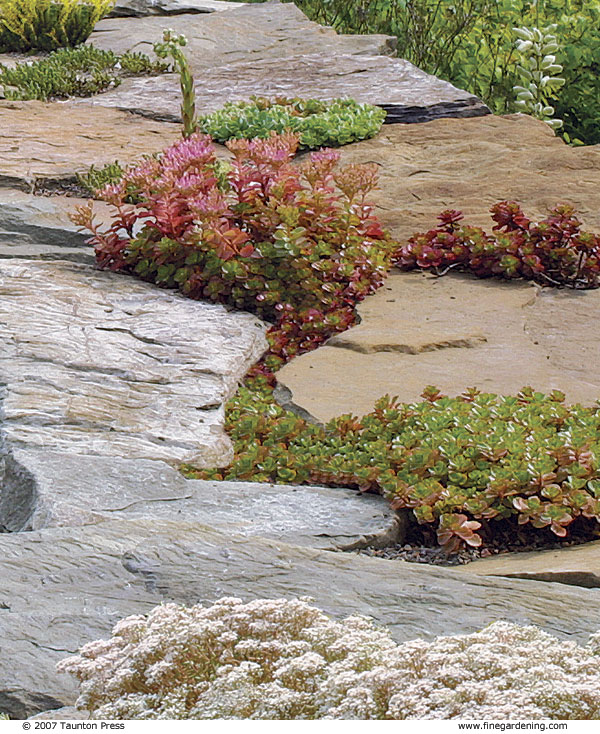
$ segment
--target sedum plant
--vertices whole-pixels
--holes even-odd
[[[19,63],[12,69],[0,63],[0,84],[5,98],[13,100],[28,100],[35,99],[44,101],[74,97],[85,97],[100,93],[120,84],[123,77],[137,75],[161,73],[168,70],[168,66],[151,60],[143,54],[130,52],[120,55],[88,45],[83,45],[73,49],[60,49],[37,61]]]
[[[233,138],[267,138],[272,131],[280,133],[290,130],[300,135],[300,148],[313,149],[325,146],[338,146],[372,137],[378,133],[387,113],[379,107],[368,104],[361,104],[351,99],[338,99],[327,101],[308,99],[279,97],[274,99],[254,96],[249,102],[229,102],[220,110],[198,119],[198,128],[221,143]]]
[[[600,534],[600,403],[591,408],[564,405],[564,395],[558,391],[545,395],[525,387],[516,396],[499,396],[470,388],[457,398],[446,397],[433,387],[425,389],[422,403],[403,404],[386,396],[377,402],[373,411],[362,418],[344,414],[323,426],[314,425],[277,405],[270,387],[260,380],[241,388],[227,407],[226,428],[234,444],[235,458],[231,467],[189,474],[199,478],[350,487],[384,494],[396,510],[405,510],[427,544],[438,543],[451,553],[463,546],[493,545],[496,535],[541,534],[545,541],[567,537],[571,531],[590,538]]]
[[[226,143],[234,158],[228,165],[217,160],[211,137],[197,133],[170,146],[162,153],[126,170],[119,184],[107,186],[100,195],[115,209],[111,226],[103,232],[94,222],[92,204],[80,208],[72,220],[91,231],[99,266],[137,275],[165,287],[177,288],[192,298],[213,300],[251,311],[274,323],[269,332],[270,350],[264,369],[273,369],[296,354],[315,348],[333,333],[346,329],[355,319],[354,305],[382,284],[388,269],[392,243],[373,215],[367,196],[377,183],[377,171],[374,165],[338,167],[339,153],[330,149],[312,153],[300,166],[290,163],[298,146],[297,134],[271,135],[267,140],[233,140]]]
[[[521,63],[516,67],[523,84],[512,87],[517,96],[515,104],[518,109],[545,122],[556,131],[563,126],[562,120],[553,117],[555,110],[550,103],[553,96],[565,83],[565,79],[556,75],[563,71],[563,67],[557,63],[555,53],[560,49],[554,34],[558,26],[554,24],[545,29],[531,28],[517,28],[513,29],[518,38],[517,49],[521,57]]]
[[[100,168],[92,164],[85,173],[77,174],[77,180],[78,184],[87,190],[91,195],[95,196],[108,185],[113,184],[117,184],[123,177],[124,169],[117,159],[113,163],[107,164]]]
[[[96,24],[112,7],[114,0],[2,0],[0,7],[0,52],[52,51],[64,47],[73,47],[86,41]]]
[[[446,210],[438,216],[440,224],[434,229],[413,236],[393,254],[393,263],[402,269],[423,268],[442,274],[454,268],[471,272],[480,277],[523,278],[533,280],[543,285],[564,286],[580,289],[597,288],[600,284],[600,235],[582,231],[580,221],[575,217],[573,207],[566,205],[555,205],[548,217],[536,224],[526,217],[516,202],[503,201],[492,206],[493,234],[487,234],[480,228],[459,224],[464,217],[460,211]]]
[[[386,629],[377,628],[370,620],[355,615],[335,622],[305,599],[259,599],[246,603],[236,598],[224,598],[207,607],[169,603],[156,607],[147,615],[130,616],[117,623],[110,639],[89,642],[76,655],[58,662],[57,670],[74,675],[81,683],[78,707],[90,711],[92,719],[277,719],[281,720],[352,719],[579,719],[596,720],[600,715],[600,633],[591,636],[587,645],[557,639],[533,626],[522,627],[500,620],[477,633],[395,643]]]

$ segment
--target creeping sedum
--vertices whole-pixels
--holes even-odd
[[[383,108],[349,99],[324,100],[280,97],[272,99],[255,96],[250,101],[230,102],[225,104],[223,108],[198,119],[198,129],[219,142],[235,139],[267,138],[272,131],[281,134],[288,130],[298,134],[301,148],[314,149],[325,146],[339,146],[373,137],[378,133],[387,115]]]
[[[185,607],[170,603],[155,608],[146,616],[130,616],[114,626],[112,639],[86,644],[78,655],[59,662],[58,671],[72,673],[82,682],[78,707],[88,709],[95,719],[191,719],[214,718],[292,719],[381,719],[520,718],[597,719],[600,715],[599,633],[584,647],[557,639],[537,629],[499,621],[479,633],[395,644],[387,631],[376,628],[369,620],[354,616],[337,623],[304,600],[256,600],[247,604],[236,598],[224,598],[209,607]]]
[[[61,48],[36,61],[23,61],[10,68],[0,63],[0,88],[5,98],[11,100],[36,100],[47,101],[72,97],[88,97],[118,86],[124,77],[159,73],[168,71],[169,65],[153,61],[146,55],[136,52],[129,52],[118,54],[89,45],[80,45],[75,48]],[[111,172],[117,180],[124,174],[121,168],[118,177],[116,169]]]

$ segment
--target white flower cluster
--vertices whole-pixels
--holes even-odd
[[[387,631],[376,628],[371,621],[356,615],[336,623],[304,599],[257,600],[247,604],[236,598],[223,598],[210,607],[185,607],[170,603],[155,608],[148,616],[131,616],[116,624],[111,640],[88,643],[78,655],[59,662],[57,670],[74,674],[82,683],[78,705],[99,719],[457,719],[600,719],[600,632],[592,637],[587,647],[556,639],[534,627],[522,627],[499,621],[479,633],[395,644]]]

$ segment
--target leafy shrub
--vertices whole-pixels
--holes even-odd
[[[517,67],[518,57],[513,29],[517,27],[542,28],[556,24],[556,37],[561,49],[559,61],[563,66],[564,85],[556,102],[556,117],[563,120],[566,139],[591,144],[600,143],[600,19],[600,0],[449,0],[379,0],[367,3],[362,0],[295,0],[296,4],[312,19],[346,33],[385,33],[398,36],[398,55],[411,61],[426,71],[439,76],[483,99],[496,114],[503,114],[514,110],[513,86],[521,84]]]
[[[326,101],[307,99],[279,97],[272,100],[254,96],[250,102],[229,102],[220,110],[198,119],[198,129],[220,142],[235,138],[267,138],[272,131],[280,133],[290,130],[300,135],[300,147],[314,149],[325,146],[337,146],[373,137],[380,129],[386,115],[384,109],[368,104],[360,104],[350,99],[341,99]]]
[[[33,50],[52,51],[62,47],[73,47],[84,42],[90,35],[95,25],[107,12],[113,4],[113,0],[2,0],[0,11],[0,52],[27,52]]]
[[[171,146],[160,156],[148,158],[136,167],[127,168],[120,183],[106,188],[101,196],[116,209],[112,225],[103,233],[93,221],[92,204],[80,208],[72,220],[92,232],[99,267],[137,274],[164,287],[176,287],[191,298],[206,299],[249,310],[275,323],[269,333],[271,352],[267,367],[273,368],[300,352],[312,349],[333,332],[343,330],[354,320],[354,305],[381,285],[388,269],[391,241],[379,226],[365,197],[377,183],[375,165],[336,167],[340,154],[332,150],[315,151],[302,165],[291,165],[299,137],[290,133],[261,140],[227,142],[234,157],[229,165],[217,161],[210,137],[198,133]],[[124,202],[133,195],[139,203],[129,208]]]
[[[130,616],[117,623],[110,639],[86,643],[77,655],[58,662],[57,671],[71,673],[82,683],[77,707],[89,710],[95,719],[507,719],[597,719],[600,714],[599,633],[592,635],[586,647],[556,638],[536,628],[497,621],[479,633],[395,643],[386,629],[379,629],[369,620],[355,615],[335,622],[305,600],[261,599],[246,603],[234,598],[223,598],[206,608],[199,605],[187,608],[170,602],[155,608],[146,616]]]
[[[435,229],[415,235],[393,254],[393,264],[405,269],[420,267],[441,273],[453,268],[470,271],[480,277],[494,276],[532,279],[545,285],[564,286],[582,289],[598,287],[600,274],[600,236],[582,231],[580,222],[574,215],[574,208],[565,204],[552,207],[550,216],[535,225],[526,217],[516,202],[504,201],[494,205],[491,209],[495,234],[489,235],[479,228],[458,224],[463,218],[462,212],[447,209],[438,216],[440,223]]]
[[[74,49],[60,49],[37,61],[20,63],[11,69],[0,63],[0,84],[7,99],[20,100],[36,99],[45,101],[76,96],[85,97],[100,93],[120,84],[122,77],[136,75],[161,73],[168,70],[168,65],[152,61],[143,54],[129,52],[119,55],[90,46],[80,46]]]
[[[500,397],[471,388],[458,398],[447,398],[431,387],[424,392],[424,402],[403,404],[386,396],[377,402],[373,411],[362,418],[344,414],[323,426],[312,425],[276,404],[269,387],[260,382],[240,389],[227,408],[226,429],[234,443],[235,459],[229,469],[196,473],[200,478],[352,487],[384,494],[396,509],[409,509],[426,536],[437,533],[437,541],[451,553],[463,544],[475,546],[492,544],[498,529],[518,535],[519,529],[548,530],[547,539],[565,536],[573,529],[590,537],[598,533],[600,514],[600,407],[564,406],[564,395],[556,390],[547,396],[526,387],[516,396]]]

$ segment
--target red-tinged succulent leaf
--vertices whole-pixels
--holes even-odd
[[[448,225],[455,224],[462,220],[464,216],[461,211],[456,210],[452,210],[448,209],[440,213],[437,217],[443,225]]]
[[[249,244],[247,245],[246,245],[240,249],[239,254],[242,257],[250,257],[255,251],[255,249],[253,245]]]
[[[449,548],[456,549],[464,542],[473,547],[479,547],[482,543],[481,537],[474,532],[481,527],[481,523],[469,520],[466,515],[458,513],[445,513],[441,515],[437,532],[438,542],[445,548],[447,552],[452,552]]]

